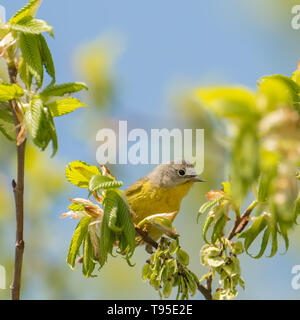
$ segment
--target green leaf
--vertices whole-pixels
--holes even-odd
[[[249,255],[256,259],[260,258],[264,253],[266,249],[269,239],[270,233],[270,229],[268,226],[264,232],[262,239],[261,246],[259,253],[255,256]]]
[[[91,179],[89,183],[89,189],[91,192],[102,189],[118,188],[123,185],[123,182],[121,181],[116,181],[109,177],[98,174],[99,175],[94,175]]]
[[[271,183],[272,185],[273,180],[276,175],[277,171],[277,169],[276,165],[270,165],[262,171],[260,177],[259,181],[258,194],[258,201],[263,202],[265,202],[267,199],[270,193]]]
[[[106,191],[106,196],[108,196],[113,193],[117,194],[118,208],[118,218],[119,224],[123,229],[123,233],[127,242],[129,250],[128,252],[129,256],[132,256],[134,252],[136,245],[135,237],[136,233],[135,230],[131,216],[129,206],[122,190],[110,189]]]
[[[47,72],[52,78],[52,81],[50,85],[54,84],[56,80],[55,69],[55,68],[51,52],[50,51],[46,40],[42,34],[41,34],[37,36],[39,41],[39,45],[40,53],[43,65],[44,65]]]
[[[29,16],[34,17],[38,8],[40,5],[42,1],[43,0],[29,0],[27,4],[15,13],[13,17],[9,20],[9,23],[17,23],[25,17]]]
[[[256,100],[254,94],[250,90],[240,87],[209,87],[205,88],[196,90],[195,95],[196,97],[203,106],[211,110],[216,116],[221,117],[227,118],[233,120],[242,120],[248,122],[258,117],[258,112],[256,106]]]
[[[272,243],[271,252],[269,256],[267,257],[273,257],[276,253],[278,249],[277,236],[277,224],[273,222],[272,221],[269,225],[270,230],[272,238]]]
[[[66,177],[69,182],[79,187],[84,188],[88,188],[89,186],[89,182],[90,180],[94,175],[101,174],[101,171],[97,168],[99,167],[89,165],[82,161],[72,161],[66,168]]]
[[[21,33],[19,37],[19,43],[23,58],[26,63],[29,70],[31,74],[35,77],[38,87],[42,87],[43,75],[43,66],[42,59],[40,51],[40,43],[39,39],[40,39],[38,35]]]
[[[88,88],[86,85],[86,84],[79,82],[76,82],[72,83],[66,83],[58,85],[49,86],[43,90],[40,94],[41,96],[46,97],[55,96],[59,96],[61,97],[67,94],[74,93],[80,91],[84,89],[88,90]]]
[[[68,210],[69,209],[73,211],[84,211],[85,209],[84,205],[76,203],[72,202],[74,203],[72,203],[68,206]]]
[[[15,84],[8,83],[4,82],[0,82],[0,101],[6,101],[21,97],[22,96],[24,95],[24,91],[23,90],[19,85]]]
[[[184,250],[180,249],[177,252],[177,258],[179,262],[185,266],[188,266],[189,264],[189,255]]]
[[[173,287],[171,282],[169,281],[168,281],[164,283],[163,292],[163,296],[166,298],[168,298],[170,295],[172,291],[172,289]]]
[[[223,231],[227,221],[227,218],[225,214],[222,214],[220,218],[216,221],[212,234],[212,243],[214,243],[223,235]]]
[[[25,83],[27,90],[30,90],[32,82],[32,75],[26,63],[21,54],[19,65],[18,72],[23,82]]]
[[[46,21],[38,19],[34,19],[33,17],[29,16],[23,18],[23,19],[16,23],[9,23],[9,28],[14,31],[25,33],[34,34],[40,34],[44,32],[48,32],[49,34],[53,36],[53,27],[49,25]]]
[[[88,226],[92,219],[91,217],[83,217],[78,224],[74,233],[71,241],[67,258],[67,263],[71,266],[69,267],[74,268],[76,258],[79,253],[79,249],[87,232],[88,232]]]
[[[114,231],[115,232],[120,232],[122,231],[122,227],[117,226],[117,220],[118,206],[118,202],[114,193],[113,196],[111,196],[106,194],[103,205],[105,214],[108,215],[108,227]]]
[[[239,236],[245,238],[244,243],[245,251],[250,255],[248,252],[248,250],[250,246],[256,238],[264,229],[267,225],[267,223],[266,219],[264,215],[260,215],[262,216],[257,217],[254,221],[250,228],[248,229]]]
[[[86,105],[79,100],[75,98],[65,98],[67,99],[62,99],[46,104],[50,111],[54,118],[55,117],[56,117],[64,115],[72,112],[77,109],[81,107],[86,107]]]
[[[284,240],[285,244],[285,252],[283,253],[286,253],[289,247],[289,240],[288,235],[287,228],[284,224],[284,223],[279,222],[280,232],[281,235]]]
[[[108,253],[112,253],[113,247],[113,245],[116,239],[115,234],[111,228],[109,228],[108,223],[109,218],[107,210],[103,215],[100,233],[100,251],[99,262],[102,267],[105,263],[106,263],[108,255]]]
[[[236,137],[234,141],[233,149],[232,153],[232,179],[231,183],[232,189],[232,196],[238,206],[242,202],[251,186],[256,180],[258,176],[259,172],[259,147],[257,134],[257,130],[249,125],[240,127],[239,133]]]
[[[220,201],[224,199],[224,197],[222,196],[214,200],[209,201],[203,204],[200,208],[198,212],[197,219],[197,224],[199,219],[199,218],[201,214],[206,213],[204,212],[211,208],[215,205]]]
[[[83,266],[82,270],[83,274],[87,277],[91,277],[95,267],[94,259],[93,255],[93,248],[90,237],[89,232],[86,232],[83,242]]]
[[[16,139],[16,134],[14,122],[12,113],[9,108],[9,105],[5,105],[7,104],[4,102],[0,102],[0,130],[3,134],[8,140],[15,141]]]
[[[142,272],[142,279],[145,280],[149,279],[151,274],[152,274],[151,268],[150,264],[146,263],[143,267]]]
[[[32,137],[34,143],[43,150],[47,147],[49,143],[52,138],[51,133],[49,126],[49,114],[47,114],[47,110],[45,110],[43,104],[42,100],[37,98],[33,98],[30,103],[29,107],[26,111],[25,116],[26,127],[28,131]]]
[[[214,219],[214,217],[210,215],[207,215],[207,216],[204,222],[202,232],[202,236],[205,242],[208,243],[209,243],[206,236],[208,230],[212,223]]]

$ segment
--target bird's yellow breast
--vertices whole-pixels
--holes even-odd
[[[154,214],[161,213],[168,213],[176,211],[179,211],[181,202],[184,196],[187,194],[193,183],[187,183],[169,188],[164,188],[157,185],[148,180],[139,180],[136,184],[134,184],[126,190],[126,196],[131,209],[133,210],[136,216],[135,223],[139,222],[146,217]]]

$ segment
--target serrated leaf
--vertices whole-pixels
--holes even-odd
[[[29,16],[34,17],[38,8],[40,5],[42,1],[43,0],[30,0],[26,5],[17,11],[14,15],[9,21],[9,23],[17,23],[25,17]]]
[[[46,21],[38,19],[34,19],[33,17],[29,16],[23,18],[23,19],[16,23],[9,23],[9,28],[14,31],[26,33],[35,34],[40,34],[44,32],[48,32],[51,35],[53,35],[53,27],[49,25]]]
[[[39,41],[39,45],[40,53],[43,65],[44,65],[47,72],[52,78],[51,84],[50,85],[54,84],[56,80],[55,68],[51,52],[50,51],[46,40],[42,34],[41,34],[37,36]]]
[[[77,109],[81,107],[86,107],[86,104],[83,103],[79,100],[75,98],[68,98],[64,99],[60,99],[50,103],[46,104],[51,112],[52,116],[54,117],[58,117],[72,112]]]
[[[47,115],[47,110],[45,110],[43,104],[42,100],[37,98],[33,98],[30,103],[29,108],[26,110],[25,117],[26,128],[32,137],[34,143],[43,150],[47,147],[49,143],[52,138],[49,126],[49,115]]]
[[[123,182],[121,181],[116,181],[109,177],[98,174],[92,177],[89,183],[89,189],[91,192],[102,189],[118,188],[123,185]]]
[[[14,122],[12,113],[10,109],[9,103],[5,102],[0,102],[0,130],[7,139],[11,141],[15,141],[16,139],[16,134]]]
[[[108,215],[108,227],[114,231],[115,232],[120,232],[122,231],[122,227],[117,226],[117,221],[118,215],[117,217],[118,209],[118,202],[114,193],[111,197],[110,195],[112,194],[106,194],[103,205],[104,209],[104,214]]]
[[[38,35],[21,33],[19,37],[19,43],[23,58],[26,63],[29,70],[31,74],[35,77],[38,87],[41,87],[43,79],[43,68],[42,59],[40,51],[40,44],[39,37]]]
[[[86,84],[79,82],[75,82],[73,83],[66,83],[58,85],[49,86],[43,90],[40,94],[40,95],[44,97],[55,96],[59,96],[61,97],[67,94],[78,92],[84,89],[88,90],[88,88],[86,85]]]
[[[32,74],[31,74],[29,69],[21,54],[18,70],[18,72],[23,82],[25,83],[27,90],[30,90],[32,82]]]
[[[71,161],[66,168],[66,177],[69,182],[79,187],[84,188],[88,188],[89,186],[89,182],[90,180],[94,175],[101,174],[101,172],[98,167],[89,165],[82,161]]]
[[[91,217],[83,217],[78,224],[76,228],[71,241],[67,258],[67,262],[70,266],[70,267],[74,268],[76,258],[79,253],[79,249],[87,232],[88,232],[88,226],[92,219]]]
[[[99,262],[102,267],[105,263],[106,263],[108,255],[108,253],[112,253],[113,247],[113,245],[116,239],[115,234],[112,229],[109,228],[108,223],[109,215],[108,217],[108,212],[104,212],[104,214],[102,220],[101,228],[100,233],[100,249]]]
[[[122,190],[112,189],[108,190],[107,189],[106,195],[110,193],[116,193],[117,195],[118,207],[118,216],[119,224],[123,229],[123,233],[126,239],[126,241],[128,245],[129,250],[128,252],[129,256],[132,256],[134,252],[136,246],[135,235],[135,230],[131,216],[129,206]]]
[[[15,84],[8,83],[4,82],[0,82],[0,101],[6,101],[11,100],[15,98],[18,98],[24,95],[24,91],[23,90],[19,85]]]

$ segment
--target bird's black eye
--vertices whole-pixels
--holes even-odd
[[[185,174],[185,170],[181,169],[178,171],[178,173],[180,176],[184,176]]]

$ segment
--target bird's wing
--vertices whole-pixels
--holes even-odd
[[[135,182],[125,190],[125,193],[126,197],[129,197],[134,195],[142,191],[143,185],[145,182],[146,181],[150,179],[147,177],[143,177]]]

